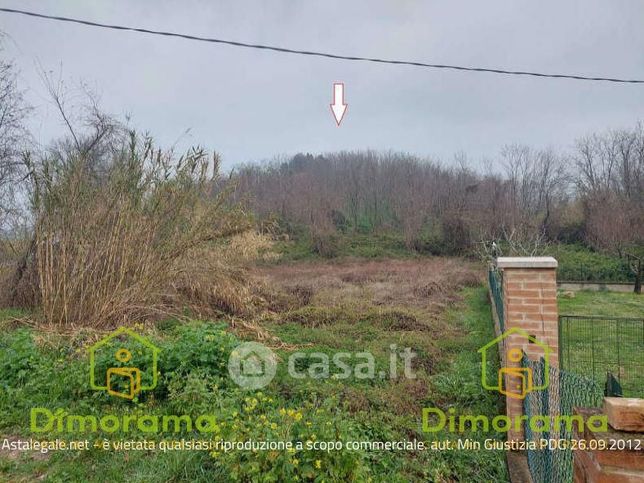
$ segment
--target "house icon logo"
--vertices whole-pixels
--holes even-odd
[[[145,338],[125,327],[121,327],[97,342],[89,348],[90,358],[90,388],[97,390],[103,390],[114,396],[126,399],[133,400],[141,391],[150,390],[156,387],[158,378],[157,363],[159,349]]]
[[[276,356],[271,349],[261,344],[253,342],[247,342],[239,345],[233,350],[229,359],[228,366],[229,374],[236,384],[243,389],[252,390],[261,389],[270,383],[274,377],[276,372],[277,362]]]
[[[513,399],[523,399],[531,392],[546,389],[549,384],[549,356],[552,349],[522,329],[514,327],[508,330],[478,350],[481,354],[482,360],[482,371],[481,378],[483,387],[488,390],[494,390]],[[511,366],[503,366],[499,369],[495,379],[495,384],[490,384],[488,380],[487,367],[487,353],[490,348],[501,343],[507,338],[516,334],[530,344],[534,344],[543,349],[544,367],[542,384],[535,385],[532,367],[521,367],[523,351],[516,347],[509,349],[506,354],[506,364],[515,363]]]

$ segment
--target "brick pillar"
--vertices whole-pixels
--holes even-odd
[[[505,331],[515,328],[523,329],[528,335],[550,348],[549,361],[551,366],[558,367],[558,323],[556,275],[557,261],[551,257],[499,257],[497,261],[497,267],[502,270],[505,323]],[[517,350],[523,350],[530,359],[537,360],[545,354],[543,348],[515,332],[504,339],[502,360],[505,367],[517,367],[522,364],[516,358]],[[506,414],[513,419],[523,415],[523,400],[506,396]],[[510,431],[507,439],[516,440],[523,440],[523,431]],[[506,377],[506,388],[512,383],[516,384],[516,380],[512,381]]]

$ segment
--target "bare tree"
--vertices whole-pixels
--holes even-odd
[[[640,122],[633,130],[610,131],[581,139],[577,144],[577,151],[573,159],[578,170],[576,182],[579,196],[583,202],[586,221],[586,241],[596,248],[612,251],[624,256],[625,250],[644,243],[644,128]]]
[[[15,190],[16,183],[23,174],[21,169],[20,152],[24,147],[28,135],[23,123],[30,110],[26,104],[17,83],[17,77],[14,65],[8,61],[0,59],[0,224],[3,230],[7,230],[8,217],[12,214],[16,215]]]
[[[535,150],[527,146],[514,145],[503,148],[502,154],[507,182],[507,190],[508,202],[503,229],[505,233],[512,233],[514,241],[522,237],[529,241],[540,238],[547,232],[551,219],[553,209],[555,205],[566,197],[569,182],[562,158],[551,149]]]

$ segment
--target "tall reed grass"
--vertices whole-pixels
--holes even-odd
[[[37,303],[47,323],[57,326],[88,326],[103,328],[196,307],[201,313],[216,310],[243,311],[251,295],[245,292],[243,277],[226,263],[222,247],[228,238],[249,229],[249,219],[240,207],[227,203],[229,190],[219,182],[219,161],[216,155],[211,159],[202,149],[193,149],[178,159],[155,148],[151,140],[131,133],[121,144],[99,158],[78,154],[67,157],[46,157],[31,169],[35,216],[33,264],[37,273]]]

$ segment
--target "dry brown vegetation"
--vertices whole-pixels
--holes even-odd
[[[96,122],[96,139],[87,150],[81,140],[61,151],[26,160],[29,170],[35,226],[30,248],[17,266],[11,284],[10,305],[37,309],[46,324],[53,327],[87,326],[100,329],[166,315],[178,315],[186,311],[201,316],[213,316],[218,314],[245,315],[254,304],[243,270],[243,264],[258,248],[258,241],[246,233],[252,228],[249,219],[240,207],[228,203],[229,188],[222,188],[218,182],[218,157],[212,163],[203,150],[196,149],[179,158],[154,148],[151,140],[126,131],[119,132],[113,125]]]
[[[294,322],[307,327],[317,327],[366,322],[385,330],[397,332],[431,332],[445,334],[454,333],[455,329],[446,325],[440,316],[444,310],[459,300],[458,291],[464,287],[479,286],[482,282],[481,270],[475,264],[458,259],[436,257],[417,260],[384,260],[370,261],[346,259],[334,263],[312,262],[256,268],[251,272],[273,315],[271,319],[279,322]]]
[[[292,310],[308,305],[324,306],[330,309],[350,305],[359,309],[378,307],[404,306],[419,309],[428,314],[438,314],[448,305],[458,299],[458,288],[477,286],[483,282],[481,273],[476,264],[456,258],[433,257],[415,260],[376,260],[370,261],[346,259],[333,262],[309,262],[254,269],[253,273],[271,287],[276,288],[289,295]]]

